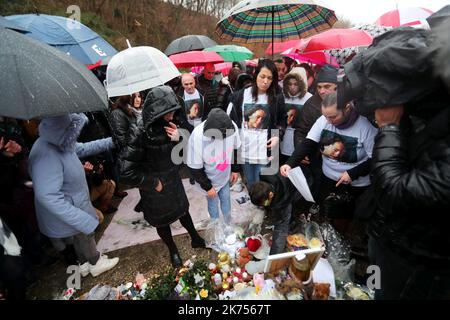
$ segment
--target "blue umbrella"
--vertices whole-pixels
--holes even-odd
[[[6,19],[2,16],[0,16],[0,27],[24,33],[28,32],[27,30],[21,27],[15,23]]]
[[[26,35],[37,40],[48,44],[66,53],[86,65],[97,64],[101,59],[101,64],[106,65],[109,59],[118,52],[106,41],[86,26],[74,20],[65,17],[40,14],[23,14],[4,17],[29,31]]]

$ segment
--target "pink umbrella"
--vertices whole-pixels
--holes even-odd
[[[303,39],[297,40],[292,40],[284,42],[274,42],[274,53],[280,53],[288,49],[297,45]],[[271,55],[272,53],[272,44],[269,44],[265,51],[266,56],[267,55]]]
[[[315,64],[320,65],[330,64],[331,65],[339,68],[340,67],[335,57],[333,57],[329,54],[322,51],[311,51],[313,52],[301,53],[282,53],[283,56],[286,56],[299,61],[300,62],[307,62]]]
[[[197,51],[190,51],[186,52],[172,55],[169,58],[175,65],[178,68],[186,68],[196,66],[204,66],[208,63],[212,63],[214,64],[224,62],[223,58],[215,52]]]
[[[389,26],[394,27],[419,25],[423,24],[426,20],[426,19],[434,12],[428,9],[417,7],[410,7],[406,8],[401,8],[394,10],[388,12],[379,17],[375,23],[381,26]]]
[[[252,60],[245,60],[246,67],[247,66],[256,67],[258,64],[258,59],[254,59]]]
[[[224,75],[222,76],[227,76],[232,67],[232,62],[222,62],[224,63],[215,64],[215,70],[216,72],[220,72]]]
[[[368,46],[372,44],[373,39],[367,31],[352,29],[331,29],[321,33],[308,38],[304,41],[308,41],[305,47],[301,50],[303,53],[307,52],[325,50],[338,49],[342,49],[350,47],[364,46]]]

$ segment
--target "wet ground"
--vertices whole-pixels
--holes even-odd
[[[167,248],[161,240],[157,240],[152,242],[122,249],[108,253],[108,257],[119,257],[120,261],[115,268],[94,278],[90,275],[82,279],[80,293],[88,292],[91,288],[100,283],[116,286],[130,282],[134,282],[136,274],[139,272],[143,274],[147,277],[159,273],[171,265]],[[41,266],[36,268],[34,276],[37,280],[29,288],[27,294],[27,299],[54,299],[64,291],[67,279],[70,275],[66,273],[66,266],[63,259],[59,259],[53,263],[46,266]],[[213,250],[207,249],[192,249],[190,243],[190,238],[188,234],[183,234],[174,238],[179,250],[181,257],[185,260],[194,255],[206,261],[215,261],[217,255]],[[106,216],[103,223],[96,232],[96,238],[98,240],[112,219],[113,214]],[[50,248],[45,248],[49,255],[58,259],[58,254]]]
[[[148,243],[125,248],[108,253],[108,256],[121,258],[118,265],[113,269],[94,278],[90,275],[82,279],[81,284],[80,294],[87,292],[96,285],[100,283],[110,285],[115,287],[128,282],[134,282],[137,273],[140,272],[146,277],[159,274],[170,266],[170,262],[168,250],[161,240],[157,240]],[[46,265],[42,265],[34,269],[33,276],[35,280],[28,289],[27,296],[28,299],[54,299],[61,296],[63,292],[67,287],[66,282],[70,275],[66,273],[66,265],[63,259],[48,245],[45,249],[47,255],[53,258],[54,262]],[[217,253],[210,249],[192,249],[189,234],[174,236],[180,255],[184,261],[195,255],[200,259],[206,261],[215,262],[217,259]],[[366,277],[365,271],[368,264],[367,257],[352,256],[356,259],[356,275],[362,283]],[[106,215],[103,224],[96,230],[96,239],[98,241],[109,224],[115,214]],[[266,216],[261,230],[263,234],[270,231],[266,229],[266,225],[272,225],[274,222],[270,215]],[[308,207],[301,207],[296,209],[297,212],[305,212]],[[348,234],[361,234],[361,231],[355,232],[351,227]],[[122,199],[115,199],[113,202],[117,207]],[[199,233],[203,236],[203,231]]]

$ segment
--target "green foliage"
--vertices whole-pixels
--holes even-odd
[[[207,266],[207,262],[200,260],[199,261],[195,261],[193,267],[182,277],[187,288],[187,292],[191,298],[191,299],[195,299],[196,296],[200,291],[202,289],[208,290],[209,295],[213,292],[213,288],[211,278],[212,275]],[[195,275],[198,275],[204,278],[203,282],[203,286],[200,287],[195,280]]]
[[[175,276],[175,270],[171,268],[166,271],[161,275],[151,279],[148,283],[144,299],[151,300],[166,300],[173,292],[176,285]]]

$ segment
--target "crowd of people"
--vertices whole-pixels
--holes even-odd
[[[434,226],[446,222],[450,196],[449,119],[450,102],[448,91],[443,93],[439,110],[408,107],[408,101],[378,104],[371,115],[362,115],[359,108],[363,95],[349,98],[344,95],[338,69],[329,65],[313,66],[284,57],[277,60],[260,59],[255,69],[236,61],[228,75],[219,80],[212,64],[207,64],[200,75],[185,73],[165,85],[114,99],[107,113],[73,114],[43,119],[37,126],[37,122],[0,118],[1,180],[0,225],[5,235],[0,241],[0,293],[11,299],[25,299],[27,271],[44,260],[42,245],[47,239],[61,255],[67,265],[79,265],[82,276],[95,276],[112,269],[119,263],[119,258],[110,258],[97,252],[94,234],[105,215],[117,211],[111,200],[115,197],[124,198],[126,188],[138,188],[141,199],[134,211],[144,213],[145,220],[154,227],[169,251],[170,263],[175,267],[181,266],[183,260],[173,239],[170,225],[178,220],[189,233],[192,248],[206,248],[206,242],[195,229],[189,210],[189,200],[183,187],[180,169],[207,199],[207,209],[212,220],[222,218],[226,224],[232,224],[230,190],[241,181],[246,185],[252,202],[275,218],[270,255],[286,251],[286,238],[302,207],[328,221],[355,246],[353,240],[358,239],[362,256],[381,268],[381,288],[377,288],[376,299],[392,299],[425,297],[450,298],[449,239],[445,229]],[[316,203],[306,202],[289,180],[290,170],[301,167]],[[186,144],[181,165],[173,160],[174,148],[181,142]],[[376,211],[371,217],[360,218],[361,206]],[[356,223],[363,225],[358,234],[349,227]],[[420,219],[427,219],[428,231],[421,227]],[[418,209],[423,211],[420,216],[415,216]]]

